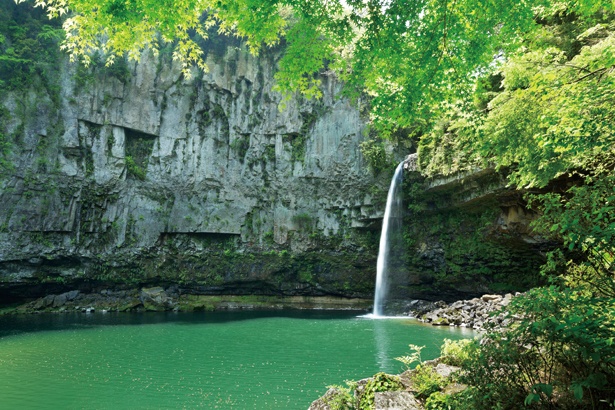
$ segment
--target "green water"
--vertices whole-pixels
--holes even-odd
[[[343,384],[344,380],[368,377],[378,371],[400,372],[403,366],[392,358],[408,353],[408,344],[425,345],[423,359],[436,357],[443,338],[457,339],[472,336],[471,332],[457,329],[425,326],[410,320],[373,320],[357,317],[355,312],[302,312],[229,312],[146,314],[100,314],[48,315],[20,317],[0,317],[0,409],[169,409],[192,408],[221,409],[307,409],[310,403],[324,393],[328,384]]]

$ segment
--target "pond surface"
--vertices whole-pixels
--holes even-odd
[[[64,314],[11,317],[0,317],[0,409],[169,409],[192,408],[225,409],[304,409],[327,390],[326,386],[367,377],[379,371],[399,374],[404,366],[393,358],[409,353],[408,344],[425,345],[423,360],[437,357],[443,338],[458,339],[473,336],[471,331],[452,328],[436,328],[405,319],[374,320],[358,317],[356,312],[304,311],[282,312],[234,312],[111,314]]]

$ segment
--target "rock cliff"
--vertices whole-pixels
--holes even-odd
[[[378,187],[358,149],[366,129],[358,109],[340,95],[341,85],[333,76],[321,75],[323,100],[309,102],[294,96],[279,110],[281,96],[272,90],[279,50],[268,50],[256,58],[234,39],[217,37],[203,44],[210,72],[184,77],[165,49],[158,57],[146,52],[139,64],[120,61],[110,68],[95,63],[90,69],[60,61],[52,78],[38,78],[30,87],[1,94],[2,131],[12,142],[10,161],[14,166],[2,175],[0,199],[0,290],[5,297],[36,296],[77,286],[83,288],[99,283],[136,284],[179,283],[199,293],[329,294],[369,296],[374,284],[375,234],[368,229],[383,213],[374,200],[386,187],[386,180]]]
[[[143,288],[161,288],[181,302],[182,295],[206,298],[219,295],[287,297],[373,297],[377,248],[393,157],[409,149],[382,145],[383,164],[370,164],[371,169],[388,170],[374,177],[359,147],[369,133],[363,115],[368,103],[344,99],[340,82],[332,75],[321,73],[323,99],[310,102],[295,94],[280,110],[281,95],[274,90],[274,76],[283,46],[252,56],[239,40],[214,34],[201,42],[210,71],[186,78],[172,59],[171,47],[144,53],[139,63],[120,60],[107,68],[96,54],[90,67],[69,63],[58,50],[57,25],[42,26],[42,13],[10,0],[0,0],[0,305],[50,296],[36,305],[48,307],[71,292],[121,295],[134,299]],[[400,257],[392,263],[393,298],[452,299],[473,297],[484,293],[522,290],[536,283],[540,247],[527,229],[532,216],[525,211],[521,194],[505,189],[501,175],[487,171],[425,179],[416,172],[418,161],[413,156],[404,186],[408,212],[398,242],[392,246]]]

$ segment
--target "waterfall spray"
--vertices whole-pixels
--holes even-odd
[[[382,316],[389,286],[388,279],[388,268],[390,248],[390,241],[389,236],[392,228],[400,226],[401,206],[402,196],[400,190],[403,174],[403,162],[397,166],[389,188],[386,207],[384,215],[377,262],[377,273],[373,313],[374,316]]]

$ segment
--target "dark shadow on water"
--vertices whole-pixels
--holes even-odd
[[[164,323],[173,323],[189,325],[208,323],[221,323],[268,318],[284,318],[318,320],[351,319],[365,311],[307,310],[244,310],[240,311],[186,312],[163,312],[119,313],[115,312],[103,313],[58,313],[5,316],[0,316],[0,338],[34,332],[71,330],[109,326],[126,326],[148,325]]]

